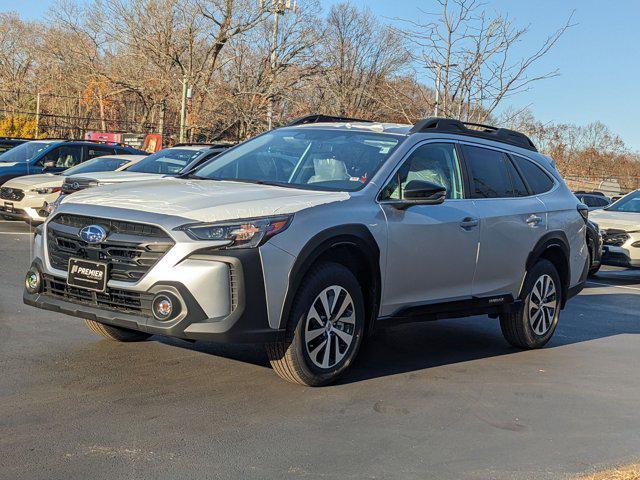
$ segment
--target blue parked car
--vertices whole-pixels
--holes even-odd
[[[45,173],[54,173],[62,171],[95,157],[107,155],[134,154],[139,155],[148,153],[131,147],[98,143],[89,141],[49,140],[36,140],[23,143],[5,152],[0,155],[0,185],[13,178],[27,175]]]

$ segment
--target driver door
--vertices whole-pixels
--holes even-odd
[[[479,224],[473,201],[464,197],[462,171],[455,143],[431,142],[420,146],[411,153],[381,192],[380,202],[387,219],[388,242],[381,315],[395,315],[403,308],[470,298],[477,257],[479,237]],[[401,200],[403,187],[412,180],[427,180],[444,186],[447,190],[446,201],[437,205],[414,205],[407,208],[398,208],[394,201]]]

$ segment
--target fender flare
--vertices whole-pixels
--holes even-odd
[[[304,245],[296,259],[290,273],[287,291],[281,314],[281,327],[285,329],[292,306],[294,298],[305,275],[314,263],[325,253],[331,249],[342,245],[354,247],[362,251],[367,261],[367,272],[372,280],[372,292],[373,304],[364,308],[370,307],[370,320],[375,320],[378,315],[381,293],[380,249],[369,229],[364,224],[345,224],[324,230],[313,237]],[[370,328],[375,322],[371,321],[367,324]]]
[[[563,253],[565,261],[566,275],[566,279],[562,279],[563,281],[562,287],[563,291],[563,305],[566,300],[571,280],[570,249],[568,239],[565,232],[558,230],[549,232],[542,236],[528,255],[525,266],[526,272],[542,257],[545,252],[551,248],[559,248]],[[518,293],[518,297],[521,295],[524,282],[525,275],[523,282]],[[563,272],[557,272],[560,274]]]

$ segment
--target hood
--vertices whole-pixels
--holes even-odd
[[[162,175],[156,174],[121,171],[110,171],[108,172],[98,172],[86,174],[80,174],[77,176],[86,179],[96,180],[101,184],[109,184],[135,181],[150,180],[156,180]]]
[[[61,186],[63,182],[64,177],[59,175],[47,174],[38,174],[34,175],[31,175],[14,178],[6,182],[3,186],[6,187],[27,190],[34,188],[54,186]]]
[[[171,178],[164,178],[159,180],[125,185],[106,185],[98,189],[88,189],[75,193],[62,201],[62,204],[91,205],[124,209],[131,209],[142,212],[178,216],[200,222],[206,222],[292,213],[317,205],[350,199],[350,195],[345,192],[322,192],[291,188],[226,181],[194,180]]]
[[[589,218],[599,225],[600,229],[615,229],[627,231],[640,231],[640,213],[611,211],[605,210],[598,210],[589,213]]]

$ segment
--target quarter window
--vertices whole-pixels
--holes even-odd
[[[458,199],[463,198],[462,179],[455,146],[448,143],[430,143],[416,149],[403,164],[383,191],[380,198],[390,200],[401,200],[403,190],[410,181],[415,180],[429,181],[445,187],[447,191],[446,199]]]
[[[536,165],[531,161],[519,156],[513,156],[514,160],[522,173],[527,183],[534,194],[540,194],[551,190],[554,184],[553,180],[542,169],[542,168]]]
[[[471,198],[497,198],[510,197],[514,196],[514,189],[509,172],[508,158],[504,153],[497,151],[479,147],[463,145],[463,152],[468,165],[471,178]]]

